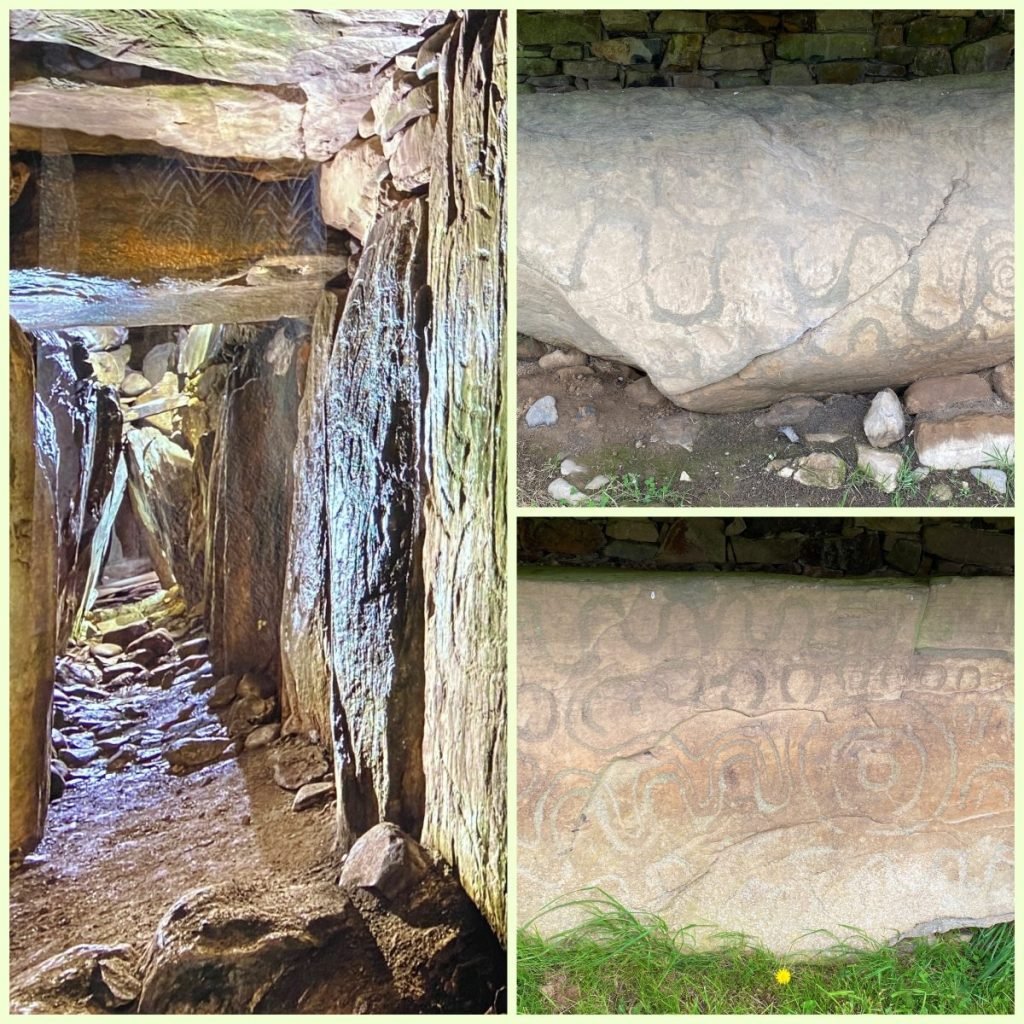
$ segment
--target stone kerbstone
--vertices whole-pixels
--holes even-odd
[[[953,63],[948,49],[941,46],[924,46],[917,50],[913,59],[910,70],[916,76],[936,76],[953,74]]]
[[[655,524],[647,520],[613,520],[606,526],[606,533],[609,538],[620,540],[657,543],[659,539],[659,531]]]
[[[757,408],[796,394],[861,393],[990,367],[1013,357],[1012,82],[1004,75],[872,85],[871,89],[737,90],[640,89],[566,96],[557,104],[525,95],[519,106],[519,330],[550,345],[567,345],[644,370],[662,393],[684,408],[718,412]],[[894,142],[873,128],[904,117],[921,129]],[[637,168],[637,140],[643,136],[644,167],[658,167],[657,175]],[[593,174],[593,153],[601,152],[602,174]]]
[[[592,43],[590,47],[592,54],[619,65],[626,65],[652,63],[660,53],[663,45],[659,39],[641,39],[633,37],[621,37]]]
[[[780,36],[776,43],[776,53],[779,58],[785,60],[796,60],[814,63],[822,61],[852,58],[868,58],[873,56],[874,44],[874,34],[861,33],[808,34],[803,33]]]
[[[911,21],[906,28],[906,40],[909,45],[932,46],[930,45],[951,46],[963,41],[966,33],[966,22],[964,18],[957,17],[927,16]]]
[[[1004,70],[1014,47],[1014,34],[1005,34],[958,47],[952,55],[957,74],[970,74]]]
[[[654,22],[654,32],[704,33],[707,28],[707,17],[706,13],[677,11],[661,11]]]
[[[563,72],[567,75],[583,79],[610,80],[616,78],[618,74],[618,67],[609,61],[599,60],[583,60],[579,61],[563,61]]]
[[[517,27],[519,44],[532,45],[570,43],[588,43],[600,40],[602,36],[600,15],[596,14],[545,12],[541,13],[521,13],[518,18]]]
[[[602,11],[600,16],[603,25],[609,32],[641,32],[646,33],[650,31],[651,27],[649,15],[643,11]]]
[[[673,928],[697,923],[743,932],[778,953],[826,946],[849,925],[879,941],[949,930],[950,922],[988,924],[1013,917],[1013,582],[1007,579],[840,581],[590,570],[523,569],[519,576],[518,913],[523,924],[549,903],[586,886],[599,886],[634,912],[655,911]],[[544,913],[534,923],[547,936],[577,921],[578,910]]]
[[[848,32],[861,33],[874,31],[871,11],[839,10],[831,11],[817,11],[815,19],[817,32]]]
[[[913,415],[944,410],[954,405],[975,401],[988,401],[992,399],[992,389],[982,376],[975,374],[964,374],[947,377],[931,378],[917,381],[908,387],[902,399],[907,412]]]
[[[699,66],[703,37],[695,33],[680,33],[669,37],[664,56],[659,67],[663,71],[695,72]]]
[[[1008,568],[1014,565],[1013,538],[1011,534],[977,530],[958,524],[940,523],[924,527],[923,544],[925,552],[950,561],[965,562],[991,568]]]
[[[1000,457],[1013,461],[1015,450],[1014,424],[1012,413],[1003,411],[982,412],[959,413],[944,419],[917,419],[915,426],[915,446],[920,464],[936,469],[965,469],[990,465]]]
[[[810,86],[815,83],[808,66],[803,64],[776,64],[772,69],[770,82],[771,86]]]

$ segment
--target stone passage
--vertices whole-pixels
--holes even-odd
[[[744,411],[799,394],[859,392],[994,366],[1010,358],[1013,350],[1012,81],[1009,72],[840,89],[715,91],[663,89],[521,97],[519,109],[519,331],[550,344],[565,344],[645,370],[657,390],[685,408],[708,412]]]
[[[599,886],[634,910],[655,911],[675,927],[696,924],[745,933],[778,952],[823,947],[850,935],[853,927],[880,941],[1013,918],[1013,767],[1012,580],[990,578],[870,582],[560,570],[524,570],[518,587],[518,903],[521,926],[551,901],[584,886]],[[536,921],[546,935],[572,923],[571,911],[557,911]]]

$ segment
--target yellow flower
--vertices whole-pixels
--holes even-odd
[[[780,985],[788,985],[791,979],[791,974],[789,970],[785,968],[782,968],[775,972],[775,980]]]

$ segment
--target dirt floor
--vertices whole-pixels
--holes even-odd
[[[641,506],[688,507],[999,507],[1011,502],[972,477],[969,471],[933,471],[888,495],[858,472],[856,443],[867,444],[862,425],[871,396],[837,395],[825,400],[814,421],[795,428],[799,438],[795,443],[773,426],[758,426],[756,421],[764,411],[716,415],[688,414],[663,398],[650,405],[639,404],[626,389],[642,376],[631,368],[592,358],[587,365],[546,371],[533,359],[518,362],[517,427],[517,502],[520,507],[549,507],[569,504],[550,496],[547,485],[560,476],[561,461],[570,457],[588,471],[568,481],[582,491],[592,476],[605,475],[610,482],[576,507]],[[800,483],[766,468],[775,460],[805,456],[815,451],[834,453],[846,462],[847,480],[842,488],[832,490]],[[544,395],[554,396],[559,420],[552,426],[527,427],[525,412]],[[700,428],[691,451],[657,438],[669,422],[678,427],[684,417]],[[904,443],[910,469],[917,469],[912,432]],[[806,441],[807,433],[847,435],[838,441]],[[684,471],[690,481],[679,480]]]
[[[337,874],[330,855],[334,804],[295,813],[290,809],[294,794],[277,787],[272,778],[271,747],[229,754],[224,759],[185,775],[172,775],[163,753],[171,737],[225,735],[222,723],[207,709],[208,689],[195,692],[195,673],[163,689],[138,683],[72,703],[60,730],[69,738],[99,731],[115,747],[123,737],[137,753],[136,760],[116,770],[104,756],[73,770],[64,794],[50,805],[45,838],[37,850],[12,870],[10,885],[10,967],[11,977],[78,943],[129,943],[147,946],[163,913],[188,889],[239,879],[272,889],[282,882],[312,881]]]

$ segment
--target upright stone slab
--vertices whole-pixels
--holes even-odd
[[[852,939],[848,925],[879,941],[1013,918],[1013,580],[1001,578],[872,581],[526,569],[518,583],[518,907],[522,925],[549,902],[586,886],[599,886],[634,911],[656,911],[673,927],[700,924],[745,933],[779,953]],[[574,920],[569,910],[539,917],[537,927],[548,935]]]
[[[506,793],[506,596],[504,483],[506,456],[504,423],[503,348],[506,292],[505,155],[506,138],[506,15],[473,13],[460,25],[442,53],[439,128],[435,135],[430,192],[429,282],[433,303],[426,353],[429,386],[425,406],[426,482],[424,564],[426,599],[424,770],[427,778],[424,839],[457,868],[461,883],[504,943],[507,836]]]
[[[426,303],[426,202],[418,199],[402,202],[379,217],[369,233],[335,338],[326,391],[327,480],[326,499],[330,620],[330,654],[334,676],[331,708],[338,801],[337,843],[342,850],[379,821],[388,820],[416,837],[422,828],[424,797],[422,756],[423,702],[422,464],[422,342]]]
[[[1013,347],[1013,93],[1011,73],[842,88],[726,90],[642,89],[519,98],[518,330],[550,344],[569,345],[642,368],[662,393],[685,408],[714,412],[753,409],[796,394],[864,391],[993,366],[1010,357]]]
[[[10,321],[10,468],[9,512],[10,588],[9,606],[10,644],[8,687],[9,733],[9,845],[12,853],[28,854],[42,838],[49,794],[50,772],[50,732],[57,629],[57,525],[54,500],[54,479],[47,469],[47,454],[55,456],[52,421],[35,396],[35,360],[31,343],[14,320]]]

